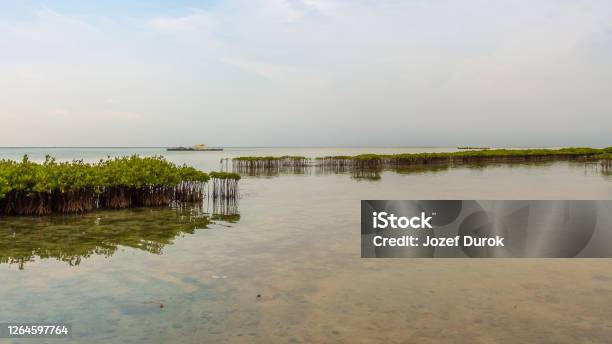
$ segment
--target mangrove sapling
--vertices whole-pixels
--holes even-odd
[[[245,174],[253,174],[255,175],[262,172],[270,173],[272,171],[277,172],[281,169],[294,168],[302,168],[309,165],[309,159],[302,156],[283,156],[279,157],[269,156],[263,156],[261,157],[257,156],[255,157],[238,157],[232,159],[232,168],[234,172]]]
[[[233,170],[246,170],[269,169],[277,169],[280,165],[281,157],[265,156],[263,157],[241,157],[233,158],[232,160]]]
[[[332,169],[342,169],[354,166],[353,165],[353,156],[328,156],[326,157],[318,157],[314,160],[317,166],[326,167]]]
[[[220,172],[211,172],[210,177],[212,180],[212,195],[213,199],[222,198],[234,198],[234,199],[238,197],[238,181],[242,178],[238,173]]]
[[[601,165],[604,170],[608,170],[608,171],[612,169],[612,150],[611,148],[611,152],[607,152],[596,156],[597,159],[599,159]]]

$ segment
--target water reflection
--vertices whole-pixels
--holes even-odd
[[[300,174],[310,174],[313,166],[303,165],[286,166],[280,165],[269,167],[253,167],[237,166],[232,168],[232,171],[240,174],[244,176],[259,177],[273,177],[285,174],[299,175]]]
[[[177,236],[194,233],[198,229],[207,228],[211,221],[220,221],[237,222],[240,218],[236,202],[220,205],[216,201],[209,206],[187,206],[171,208],[141,208],[122,210],[108,210],[69,216],[54,215],[43,217],[0,217],[0,263],[18,264],[20,270],[25,268],[26,263],[35,261],[37,257],[41,259],[53,258],[73,266],[79,265],[82,260],[94,255],[112,256],[121,246],[133,248],[160,255],[164,246],[171,244]]]
[[[360,169],[356,170],[351,171],[351,178],[352,178],[359,181],[359,180],[370,181],[377,181],[381,179],[381,175],[379,174],[383,171],[380,169]]]
[[[313,175],[322,176],[338,174],[343,174],[348,175],[353,179],[359,181],[377,181],[381,180],[383,172],[390,172],[404,175],[415,174],[424,174],[446,172],[452,169],[461,168],[472,170],[484,170],[488,168],[499,167],[504,167],[511,168],[515,167],[528,168],[535,168],[550,167],[556,164],[570,164],[574,166],[579,166],[584,165],[585,171],[591,173],[608,177],[612,175],[612,167],[602,165],[598,162],[588,163],[590,162],[554,161],[533,161],[527,162],[521,161],[511,162],[479,162],[447,164],[428,164],[399,167],[372,167],[364,168],[346,165],[330,165],[326,164],[310,165],[303,165],[291,167],[257,168],[234,168],[233,171],[249,177],[278,177],[284,175]]]
[[[238,211],[238,198],[228,198],[224,199],[219,199],[214,202],[209,202],[205,212],[212,214],[211,219],[235,223],[240,220],[240,215]]]
[[[393,169],[392,171],[399,174],[421,174],[425,173],[446,172],[452,167],[448,165],[431,165],[429,166],[423,166],[407,167],[401,168],[403,167]]]

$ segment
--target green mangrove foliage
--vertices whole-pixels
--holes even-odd
[[[133,156],[103,160],[91,165],[79,160],[69,162],[59,162],[48,156],[42,164],[30,161],[25,155],[20,163],[10,160],[0,160],[0,213],[20,215],[43,215],[53,213],[81,213],[101,208],[106,209],[119,209],[132,207],[167,206],[174,202],[200,202],[205,194],[205,187],[211,176],[188,166],[177,166],[160,156],[148,157]],[[224,197],[237,197],[235,189],[224,188],[217,190],[213,186],[213,192]]]
[[[97,165],[102,187],[100,201],[103,208],[119,209],[135,206],[165,206],[174,201],[185,202],[196,202],[201,201],[204,193],[204,186],[209,179],[207,174],[187,166],[177,166],[161,157],[149,157],[141,158],[137,156],[131,156],[102,161]]]
[[[384,168],[394,168],[392,169],[461,164],[488,163],[535,162],[542,161],[596,159],[603,153],[612,153],[612,147],[603,149],[587,148],[534,149],[498,149],[466,150],[454,152],[426,153],[380,154],[364,154],[353,156],[344,155],[320,157],[313,159],[302,157],[288,156],[276,157],[272,156],[260,157],[239,157],[233,159],[233,170],[242,173],[253,174],[283,171],[283,167],[301,168],[302,172],[306,167],[315,166],[324,172],[349,171],[357,169],[378,170]]]
[[[586,148],[564,148],[560,149],[506,149],[484,150],[465,151],[442,153],[415,153],[384,155],[376,154],[365,154],[354,156],[333,156],[317,158],[317,165],[333,167],[348,167],[362,169],[394,168],[429,165],[444,165],[470,163],[522,162],[533,161],[564,160],[576,160],[594,158],[611,148],[602,149]]]
[[[316,166],[318,173],[336,173],[353,172],[357,170],[380,171],[384,169],[391,169],[405,171],[442,166],[451,166],[465,164],[510,163],[519,162],[543,162],[563,160],[568,161],[602,161],[602,165],[607,166],[611,164],[606,158],[608,154],[612,154],[612,147],[601,149],[589,148],[533,149],[496,149],[466,150],[454,152],[426,153],[380,154],[364,154],[353,156],[344,155],[320,157],[312,159],[301,157],[241,157],[232,159],[234,171],[251,175],[271,174],[275,175],[281,172],[293,172],[300,168],[299,173],[304,173],[308,167]],[[294,166],[293,169],[282,169],[283,166]],[[355,178],[362,178],[358,173]]]

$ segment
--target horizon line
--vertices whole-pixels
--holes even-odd
[[[306,145],[302,146],[284,146],[281,145],[277,146],[207,146],[213,148],[447,148],[470,147],[486,147],[490,149],[517,148],[548,148],[571,147],[591,147],[593,146],[559,145],[537,145],[533,146],[505,145],[501,146],[489,145],[419,145],[337,145],[310,146]],[[72,148],[91,149],[141,149],[163,149],[179,147],[191,147],[189,146],[0,146],[0,149],[68,149]],[[606,147],[604,144],[602,147]]]

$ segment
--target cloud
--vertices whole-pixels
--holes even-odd
[[[85,20],[79,18],[75,16],[66,15],[57,11],[55,11],[45,6],[38,8],[33,11],[34,16],[39,20],[43,22],[51,22],[58,26],[64,27],[68,27],[73,29],[78,27],[80,30],[97,31],[96,26],[89,23]]]
[[[265,16],[269,18],[278,20],[289,23],[294,22],[299,20],[304,17],[304,12],[297,8],[290,2],[286,0],[266,0],[264,1],[254,2],[255,6],[262,8],[262,11]]]
[[[185,9],[167,2],[168,10],[127,17],[120,11],[106,17],[97,16],[95,9],[85,13],[40,6],[26,18],[0,16],[0,120],[8,133],[0,137],[0,145],[16,145],[21,139],[16,114],[40,126],[39,144],[104,145],[105,136],[72,136],[75,128],[92,128],[102,123],[116,133],[117,144],[158,145],[159,132],[178,133],[165,135],[170,145],[200,138],[202,126],[216,128],[207,134],[211,142],[230,145],[387,144],[445,144],[468,139],[492,145],[515,142],[517,132],[531,133],[520,138],[521,144],[574,144],[605,141],[610,135],[612,103],[608,96],[612,82],[612,4],[608,1],[473,1],[228,0],[203,8]],[[276,127],[281,122],[285,126],[281,133]],[[100,140],[95,142],[77,142],[73,140]],[[66,118],[58,124],[54,117]],[[315,138],[307,132],[322,134]],[[419,131],[407,132],[417,126]]]
[[[61,107],[57,107],[48,111],[48,115],[54,119],[75,122],[82,122],[119,121],[135,121],[144,119],[143,115],[137,112],[116,110],[78,110]]]
[[[177,33],[193,31],[212,31],[215,27],[215,19],[213,16],[202,10],[194,10],[189,14],[184,16],[172,17],[166,16],[158,17],[148,20],[148,24],[153,28],[162,32],[173,33]]]
[[[294,81],[303,82],[315,79],[315,75],[313,72],[286,65],[261,62],[249,60],[238,57],[228,58],[222,59],[222,61],[230,65],[235,66],[249,73],[252,73],[273,82],[287,82]]]
[[[331,15],[335,13],[339,9],[340,5],[337,1],[329,0],[303,0],[304,4],[316,10],[320,13],[324,15]]]
[[[68,117],[71,115],[71,111],[65,108],[58,107],[51,110],[50,112],[53,116],[62,117]]]
[[[100,118],[113,120],[128,121],[134,121],[143,119],[144,117],[142,114],[134,112],[126,111],[102,111],[100,112],[95,112],[90,115],[94,118]]]

